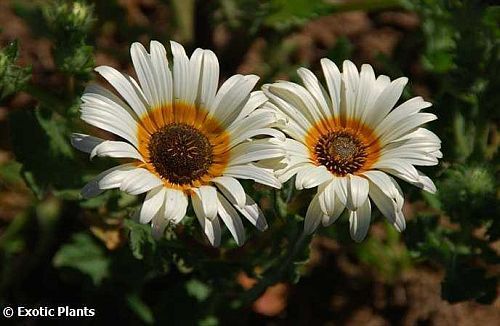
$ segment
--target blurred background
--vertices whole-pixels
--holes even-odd
[[[130,0],[58,1],[0,0],[0,306],[54,306],[58,304],[96,308],[96,317],[71,321],[85,323],[212,325],[240,324],[293,325],[500,325],[500,305],[498,294],[500,231],[498,132],[500,101],[500,9],[493,1],[397,0],[358,1],[324,0]],[[292,250],[312,193],[296,193],[289,183],[278,193],[249,183],[244,187],[256,195],[268,218],[270,229],[262,234],[247,226],[248,242],[239,249],[226,233],[220,249],[210,248],[192,217],[168,232],[166,239],[156,242],[151,238],[148,226],[139,225],[128,219],[143,199],[110,190],[96,199],[82,200],[78,193],[85,182],[115,162],[104,159],[90,160],[70,147],[69,136],[72,131],[84,131],[107,137],[103,132],[89,127],[79,120],[79,99],[86,83],[97,78],[92,68],[105,64],[134,75],[128,48],[135,40],[147,45],[152,38],[167,45],[169,40],[179,41],[190,52],[197,47],[212,49],[219,57],[222,80],[236,73],[261,75],[260,85],[280,78],[297,81],[296,68],[306,66],[322,77],[318,60],[327,56],[340,66],[345,58],[357,64],[370,63],[378,74],[411,79],[402,99],[418,95],[435,104],[429,109],[440,118],[428,126],[442,139],[444,157],[439,166],[422,169],[437,183],[438,193],[431,196],[403,183],[407,230],[400,235],[376,211],[368,238],[358,245],[349,238],[346,217],[329,228],[320,229],[306,245]]]

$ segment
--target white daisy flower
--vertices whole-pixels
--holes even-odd
[[[440,151],[440,139],[432,132],[419,126],[437,118],[434,114],[419,112],[432,105],[419,97],[413,98],[394,108],[407,82],[407,78],[399,78],[391,82],[389,78],[383,75],[377,77],[369,64],[362,65],[360,73],[352,62],[344,61],[342,74],[331,60],[322,58],[321,62],[327,85],[326,91],[311,71],[300,67],[298,73],[305,87],[286,81],[264,85],[263,90],[270,100],[262,108],[268,111],[276,111],[280,119],[280,128],[292,138],[286,141],[287,156],[284,160],[287,166],[276,172],[283,183],[295,175],[295,187],[299,189],[319,187],[308,208],[305,219],[305,232],[311,234],[321,222],[325,227],[334,222],[347,207],[349,215],[350,233],[355,242],[363,240],[367,233],[371,218],[370,198],[388,220],[401,232],[405,227],[405,220],[402,212],[403,194],[398,184],[390,175],[397,177],[430,192],[436,192],[432,181],[416,169],[414,165],[428,166],[437,164],[442,155]]]
[[[119,136],[122,140],[115,141],[102,139],[82,134],[73,134],[72,144],[92,157],[101,156],[130,159],[129,163],[123,164],[103,172],[83,188],[82,193],[84,197],[96,196],[106,189],[117,188],[133,195],[147,193],[137,217],[141,223],[152,223],[153,235],[162,236],[167,223],[178,223],[185,217],[190,198],[196,216],[211,244],[217,246],[220,242],[221,233],[220,218],[240,246],[246,240],[240,213],[261,231],[267,228],[267,223],[260,208],[245,192],[238,179],[250,179],[271,187],[280,188],[280,183],[271,170],[257,166],[252,162],[283,156],[284,150],[276,143],[285,139],[280,131],[269,128],[274,121],[274,114],[256,109],[268,99],[261,91],[251,92],[259,78],[253,75],[235,75],[225,81],[219,89],[219,64],[216,55],[210,50],[196,49],[189,59],[180,43],[171,42],[173,65],[169,67],[166,50],[159,42],[151,41],[149,54],[139,42],[131,45],[131,56],[139,82],[109,66],[96,67],[96,71],[112,85],[120,97],[98,85],[89,85],[82,96],[81,118],[89,124]],[[260,135],[272,136],[255,140],[250,138]]]

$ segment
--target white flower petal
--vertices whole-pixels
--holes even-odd
[[[370,202],[368,199],[355,211],[350,211],[349,214],[350,233],[353,240],[357,242],[361,242],[366,236],[370,225],[371,215],[371,207]]]
[[[253,134],[257,136],[256,130],[267,130],[266,128],[272,125],[275,121],[275,115],[271,112],[261,111],[236,121],[229,126],[226,131],[231,135],[231,143],[230,148],[253,136],[248,136]]]
[[[274,108],[283,114],[283,116],[288,120],[284,122],[291,126],[295,126],[296,134],[303,137],[295,137],[293,138],[303,140],[308,130],[310,130],[312,126],[311,122],[306,118],[303,113],[293,106],[279,97],[272,93],[269,89],[271,85],[264,85],[262,88],[265,94],[268,98],[272,100],[272,104],[269,104],[269,107]],[[288,130],[283,130],[286,132]]]
[[[219,63],[216,55],[210,50],[204,50],[203,55],[202,77],[199,92],[199,105],[204,108],[210,111],[216,94],[219,81]]]
[[[269,91],[273,94],[279,97],[288,103],[303,115],[313,125],[324,118],[323,114],[314,99],[308,91],[308,90],[301,86],[291,82],[285,81],[280,81],[269,86]]]
[[[402,195],[396,187],[395,185],[395,181],[382,171],[368,171],[363,174],[370,180],[369,195],[382,214],[395,226],[397,230],[401,232],[405,227],[404,217],[402,211],[402,207],[404,199]]]
[[[377,132],[380,136],[379,140],[382,145],[386,144],[390,142],[399,138],[406,133],[413,131],[418,127],[426,123],[437,119],[436,115],[429,113],[416,113],[401,120],[393,122],[388,119],[389,117],[382,121],[377,128]]]
[[[140,161],[145,162],[145,161],[141,154],[137,150],[136,148],[128,143],[120,141],[103,141],[98,145],[93,148],[90,154],[91,159],[96,156],[101,157],[126,158],[136,159]]]
[[[281,183],[285,183],[286,182],[300,171],[304,169],[308,169],[314,166],[314,165],[309,162],[305,161],[301,161],[303,162],[293,163],[289,163],[283,168],[276,171],[276,175]]]
[[[365,121],[368,125],[373,126],[377,126],[379,122],[383,120],[385,116],[390,112],[401,96],[402,92],[408,81],[407,77],[402,77],[395,80],[383,90],[381,94],[378,96]]]
[[[431,179],[424,175],[419,171],[415,169],[413,165],[401,160],[389,159],[381,162],[377,162],[376,167],[399,178],[412,184],[422,189],[431,193],[436,193],[436,188],[434,184]]]
[[[257,167],[251,164],[244,165],[239,165],[227,167],[222,175],[243,179],[251,179],[259,183],[275,188],[281,188],[281,183],[275,176],[272,170],[263,168]]]
[[[285,149],[280,144],[280,143],[271,138],[255,140],[243,143],[240,144],[231,149],[231,159],[228,166],[234,166],[266,159],[280,157],[285,155]]]
[[[241,246],[245,241],[245,231],[241,220],[238,213],[235,209],[221,194],[217,194],[218,204],[218,212],[220,217],[229,230],[238,245]]]
[[[326,100],[327,95],[324,89],[319,82],[316,76],[309,70],[305,68],[300,68],[296,71],[301,78],[306,88],[311,95],[314,99],[317,105],[321,112],[324,119],[330,117],[332,113],[328,104]]]
[[[435,185],[432,180],[421,172],[419,171],[417,171],[419,175],[418,181],[419,182],[414,184],[417,185],[417,186],[430,193],[434,193],[438,190],[437,189]]]
[[[170,41],[174,64],[173,65],[173,86],[174,101],[178,101],[187,102],[188,98],[191,98],[192,94],[192,90],[190,88],[190,83],[189,79],[190,75],[190,65],[189,60],[182,45],[174,41]]]
[[[323,58],[321,60],[321,64],[329,92],[332,106],[332,116],[340,116],[340,101],[341,79],[341,74],[337,66],[329,59]]]
[[[214,115],[223,126],[229,126],[239,115],[243,107],[250,97],[250,93],[255,86],[259,79],[259,77],[254,75],[248,75],[241,78],[226,92],[221,96],[214,113]],[[216,97],[215,103],[219,96],[220,90]]]
[[[235,120],[235,122],[248,116],[253,112],[259,107],[265,103],[268,99],[262,91],[253,91],[250,95],[250,97],[241,110],[241,111],[238,116]]]
[[[313,233],[317,228],[322,219],[323,215],[324,215],[321,209],[320,204],[318,199],[318,195],[315,195],[309,205],[306,214],[304,224],[304,233],[309,235]]]
[[[423,109],[432,106],[432,103],[424,101],[422,97],[418,96],[410,99],[400,105],[394,109],[391,113],[391,114],[395,115],[404,114],[408,116],[419,112]]]
[[[202,204],[202,209],[205,217],[211,220],[215,219],[217,215],[217,189],[212,186],[201,186],[201,187],[194,189],[195,195],[198,197]]]
[[[146,99],[151,107],[155,107],[160,105],[161,103],[159,96],[160,88],[159,82],[156,78],[155,69],[156,67],[153,66],[151,58],[142,44],[137,42],[135,42],[131,45],[130,52],[133,64],[143,92]]]
[[[246,203],[246,196],[245,191],[240,183],[237,179],[231,177],[225,176],[220,176],[222,177],[217,177],[211,180],[213,181],[224,195],[235,203],[240,207],[244,207]]]
[[[148,191],[154,188],[163,184],[162,180],[147,170],[142,168],[138,168],[130,171],[127,175],[125,179],[121,182],[120,186],[120,190],[128,193],[132,195],[137,195]]]
[[[212,246],[219,246],[221,237],[221,230],[220,226],[219,219],[217,218],[210,220],[206,218],[203,210],[201,202],[197,196],[191,196],[194,211],[197,218],[204,232]]]
[[[115,69],[111,67],[107,66],[101,66],[94,69],[105,78],[116,90],[127,102],[137,115],[137,116],[141,117],[147,113],[147,106],[146,101],[142,92],[139,87],[137,87],[132,78],[121,73]]]
[[[327,226],[335,222],[342,213],[344,211],[345,207],[340,201],[337,197],[334,186],[333,182],[328,182],[319,186],[317,195],[321,209],[324,215],[322,221],[323,226]]]
[[[369,190],[369,185],[368,181],[364,178],[357,176],[353,175],[349,175],[348,189],[347,196],[348,194],[347,201],[347,207],[351,210],[355,210],[359,208],[367,199]]]
[[[325,166],[316,166],[305,169],[298,170],[295,181],[295,185],[298,190],[302,189],[306,189],[315,187],[327,181],[332,179],[332,174],[327,170]]]
[[[204,50],[197,48],[191,56],[189,63],[189,67],[190,75],[188,81],[189,87],[186,100],[185,98],[186,103],[194,104],[199,92],[199,87],[202,82],[201,77],[203,66]]]
[[[160,42],[156,41],[151,41],[150,44],[151,60],[157,80],[158,90],[158,96],[162,105],[167,105],[173,103],[173,85],[172,74],[170,70],[168,65],[168,61],[166,51],[164,47]]]
[[[372,67],[368,64],[363,64],[361,68],[360,76],[359,85],[357,92],[356,100],[354,110],[354,116],[358,117],[361,122],[364,122],[366,117],[371,110],[372,94],[374,93],[375,79],[375,75]]]
[[[404,180],[418,180],[418,173],[416,169],[410,164],[404,161],[396,159],[384,159],[386,160],[381,160],[377,162],[373,165],[373,168],[380,169],[403,179]]]
[[[163,238],[165,231],[166,227],[168,226],[169,222],[165,217],[165,207],[163,204],[160,209],[156,215],[154,217],[151,222],[152,231],[152,235],[155,239],[159,240],[159,239]]]
[[[119,165],[107,170],[103,171],[92,180],[84,186],[81,192],[83,198],[89,198],[94,197],[100,194],[105,190],[119,187],[123,179],[127,174],[131,170],[136,169],[135,165],[131,164],[122,164],[124,165]]]
[[[71,136],[71,142],[72,146],[79,150],[87,153],[91,153],[94,148],[106,140],[84,134],[77,133],[73,133]]]
[[[138,168],[134,167],[128,167],[128,166],[118,170],[117,171],[113,171],[99,179],[97,183],[97,188],[104,190],[116,188],[119,188],[124,181],[132,174],[130,173],[135,173]],[[83,194],[83,189],[82,192]]]
[[[105,109],[110,112],[114,115],[119,116],[123,121],[128,119],[134,122],[136,122],[138,118],[137,114],[121,99],[113,93],[100,85],[95,83],[91,83],[86,86],[83,94],[81,98],[83,103],[88,103],[93,105],[99,107],[105,106]]]
[[[179,223],[185,216],[187,211],[188,203],[188,199],[186,195],[181,191],[176,189],[172,189],[166,188],[165,203],[165,209],[164,216],[166,220],[171,221],[175,224]]]
[[[87,86],[82,97],[81,111],[82,115],[81,118],[88,123],[102,129],[113,133],[127,140],[132,144],[137,147],[137,131],[138,127],[137,116],[127,105],[112,93],[97,85],[92,84]]]
[[[136,125],[132,126],[125,124],[110,113],[103,111],[100,112],[94,109],[88,109],[88,105],[82,104],[82,110],[81,119],[86,122],[94,126],[104,130],[108,131],[125,139],[138,148],[137,131]]]
[[[340,202],[345,206],[347,206],[348,202],[348,184],[349,180],[348,177],[337,177],[339,178],[334,178],[332,182],[334,187],[335,193]],[[347,207],[351,210],[352,207]]]
[[[355,118],[355,111],[356,95],[358,90],[359,82],[359,74],[357,68],[350,60],[346,60],[343,62],[342,83],[341,96],[340,115],[342,119],[350,119]]]
[[[267,229],[268,225],[264,215],[257,203],[249,196],[245,194],[246,200],[244,206],[235,206],[237,210],[253,224],[258,230],[263,231]]]
[[[165,198],[166,190],[162,185],[158,187],[153,189],[148,192],[139,213],[139,222],[143,224],[149,223],[157,213],[158,213],[165,202]]]

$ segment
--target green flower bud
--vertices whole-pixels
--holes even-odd
[[[94,20],[93,15],[93,7],[84,1],[76,1],[71,3],[65,2],[57,1],[43,7],[43,14],[49,28],[56,38],[64,37],[68,37],[74,41],[80,41],[84,38],[92,26]]]
[[[461,166],[456,168],[449,170],[445,178],[441,183],[439,189],[439,196],[445,209],[453,219],[460,218],[475,218],[476,220],[484,218],[492,217],[495,199],[495,178],[487,167],[483,166]],[[474,221],[468,221],[474,224]]]

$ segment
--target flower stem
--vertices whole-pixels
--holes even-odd
[[[266,291],[268,287],[277,283],[283,279],[290,266],[294,261],[297,256],[302,250],[304,246],[309,244],[309,241],[305,241],[309,238],[304,232],[299,232],[294,240],[290,243],[287,255],[276,265],[274,270],[268,272],[259,282],[246,292],[244,294],[242,301],[243,305],[246,306],[252,303],[256,300]]]

